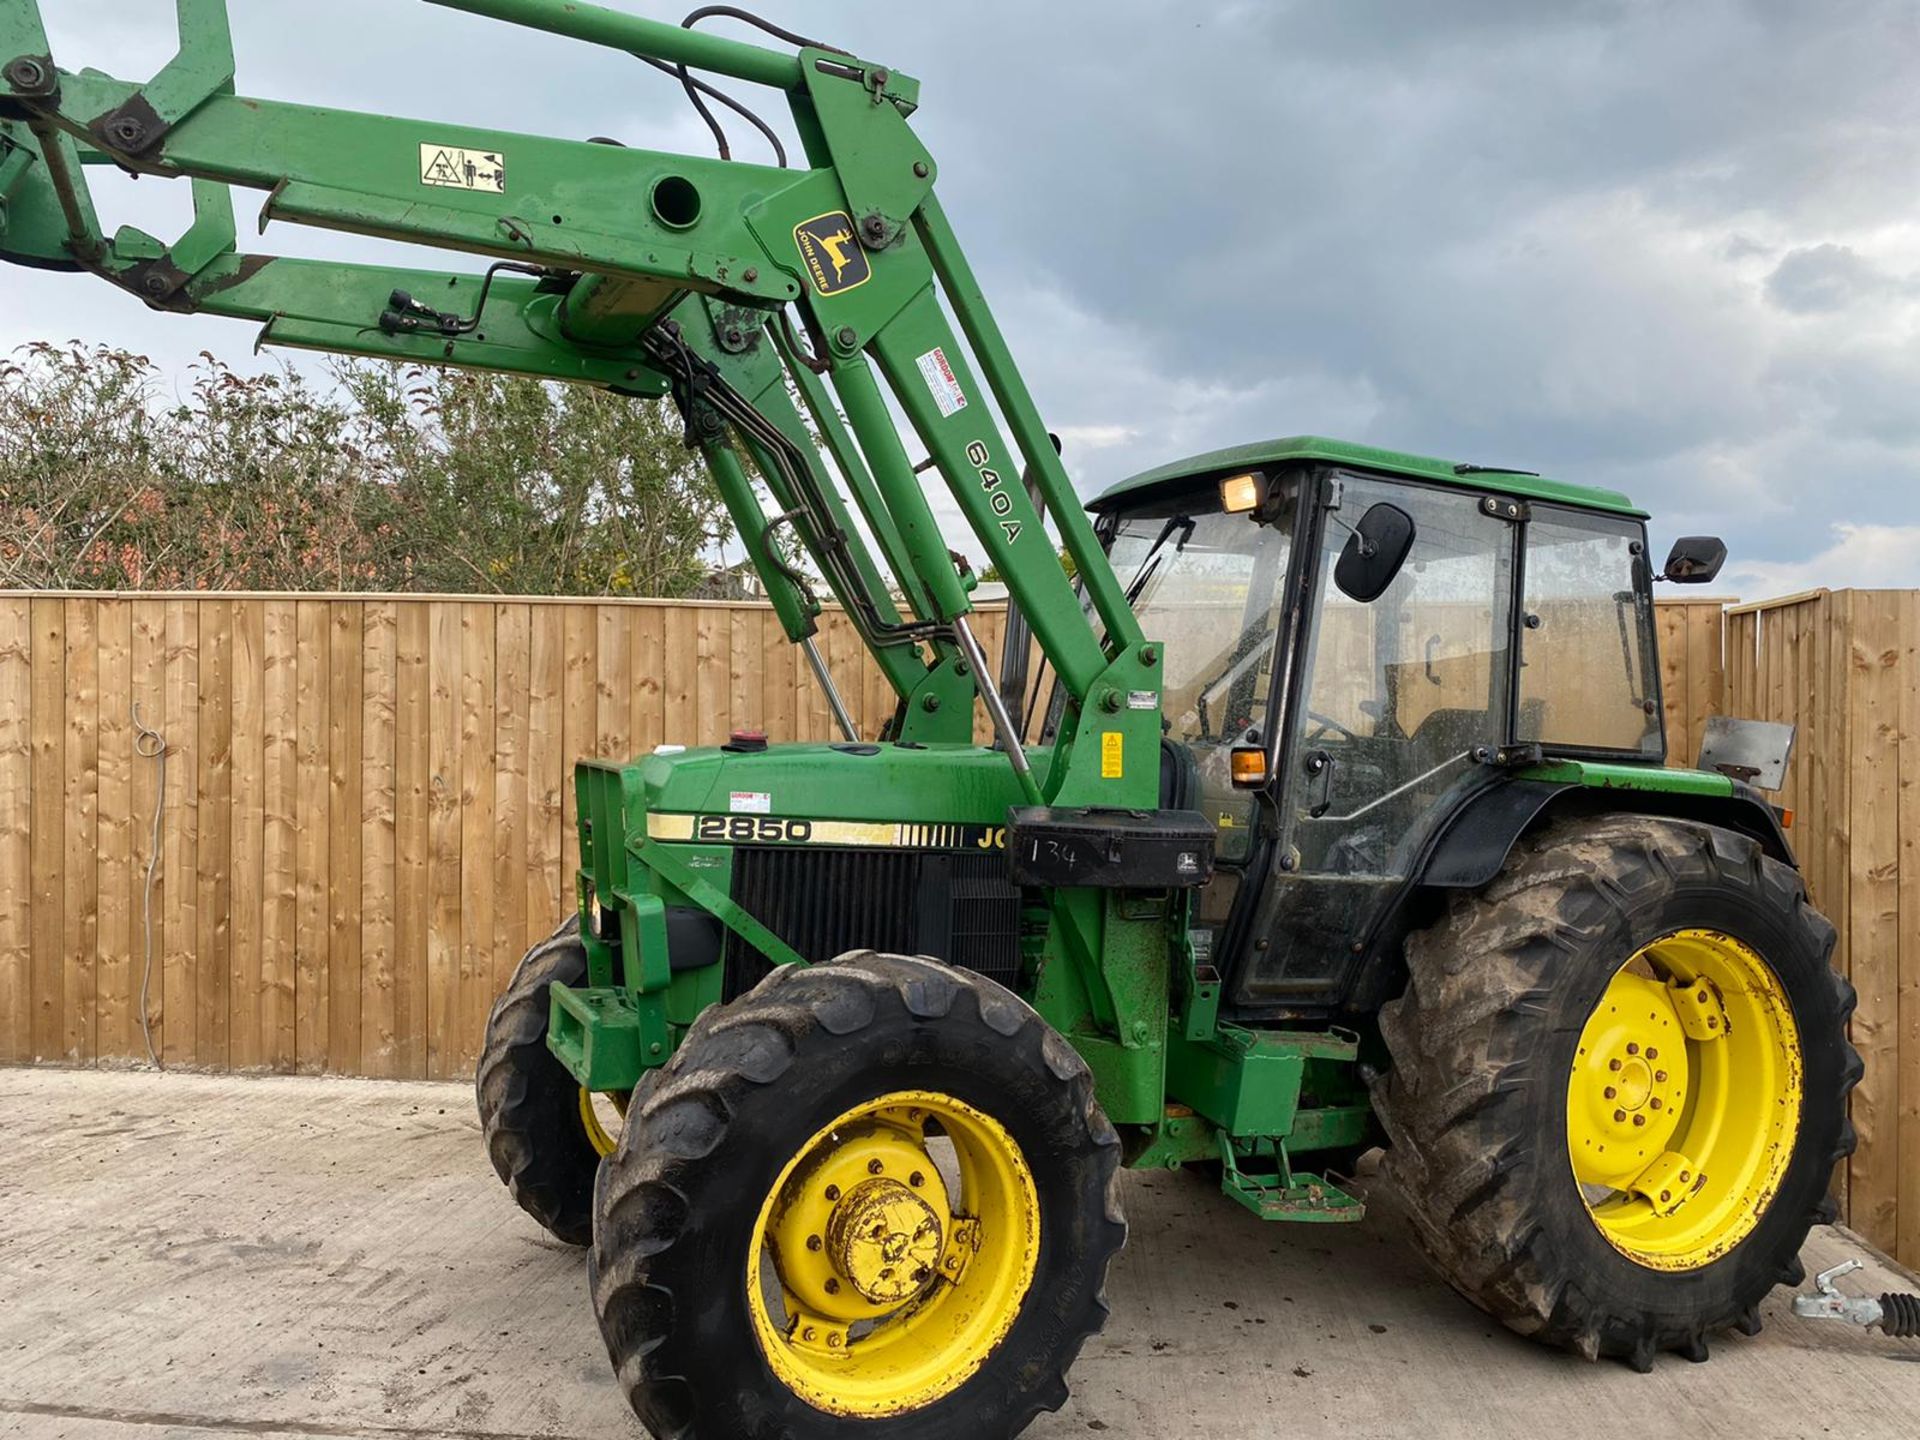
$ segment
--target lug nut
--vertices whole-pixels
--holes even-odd
[[[811,1327],[805,1327],[802,1331],[802,1340],[810,1343],[816,1339],[816,1330]]]
[[[1627,1118],[1626,1113],[1623,1109],[1616,1109],[1613,1113],[1613,1118],[1616,1123],[1623,1123]]]
[[[1617,1094],[1617,1087],[1609,1086],[1604,1089],[1604,1098],[1611,1100],[1616,1098]]]
[[[876,1158],[870,1161],[867,1167],[869,1174],[877,1176],[883,1173],[885,1167],[882,1161]]]
[[[1639,1047],[1637,1043],[1633,1042],[1629,1042],[1626,1047],[1626,1051],[1629,1056],[1639,1055]]]
[[[822,1237],[816,1235],[808,1238],[806,1242],[806,1247],[810,1252],[819,1253],[823,1248],[823,1242]]]
[[[1643,1127],[1646,1123],[1646,1116],[1637,1114],[1633,1118],[1632,1124],[1636,1127]]]
[[[1665,1070],[1655,1072],[1654,1080],[1658,1083],[1665,1083],[1669,1077]]]
[[[958,1256],[949,1256],[945,1261],[945,1268],[949,1270],[953,1270],[958,1268]]]
[[[1650,1108],[1655,1111],[1661,1111],[1664,1107],[1664,1102],[1658,1098],[1654,1098],[1649,1101]]]
[[[828,1344],[830,1348],[839,1348],[842,1343],[842,1337],[837,1333],[831,1333],[828,1337]]]
[[[925,1176],[920,1172],[916,1171],[911,1173],[909,1180],[910,1187],[919,1188],[925,1185]]]
[[[1659,1197],[1662,1203],[1668,1203],[1671,1199],[1671,1192],[1668,1190],[1662,1190]]]
[[[1716,1016],[1709,1016],[1706,1021],[1708,1029],[1718,1029],[1720,1025],[1720,1019]]]
[[[1613,1072],[1619,1072],[1623,1067],[1622,1062],[1617,1058],[1609,1061],[1609,1069]]]
[[[1646,1057],[1649,1062],[1657,1060],[1658,1052],[1657,1048],[1649,1046],[1646,1052]]]
[[[841,1197],[841,1192],[838,1186],[830,1185],[825,1190],[825,1199],[830,1203],[838,1201]]]
[[[832,1295],[838,1295],[840,1288],[839,1280],[830,1277],[825,1281],[824,1288],[827,1294]]]

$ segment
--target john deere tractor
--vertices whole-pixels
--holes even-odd
[[[579,902],[494,1007],[477,1082],[489,1156],[520,1206],[558,1238],[589,1247],[592,1297],[621,1386],[660,1437],[1008,1437],[1066,1398],[1066,1370],[1104,1320],[1129,1168],[1201,1167],[1258,1220],[1351,1223],[1365,1203],[1341,1178],[1378,1146],[1439,1273],[1489,1315],[1546,1343],[1647,1368],[1661,1350],[1701,1359],[1716,1331],[1747,1330],[1821,1218],[1859,1064],[1844,1035],[1851,1002],[1775,811],[1746,779],[1765,767],[1667,768],[1653,610],[1655,583],[1710,580],[1725,550],[1690,539],[1656,572],[1630,500],[1527,473],[1305,437],[1254,443],[1165,465],[1082,505],[940,203],[938,164],[911,129],[921,87],[905,73],[720,6],[671,26],[571,0],[434,0],[445,7],[625,52],[673,75],[721,133],[752,113],[721,85],[738,81],[783,93],[801,153],[752,164],[240,97],[223,0],[179,0],[180,54],[145,84],[57,65],[32,0],[0,5],[0,253],[28,265],[96,274],[158,309],[250,319],[264,343],[535,376],[676,402],[787,633],[811,660],[845,737],[835,744],[731,743],[578,766]],[[380,268],[237,252],[230,188],[263,191],[261,217],[466,252],[481,263],[459,270]],[[192,184],[196,220],[176,241],[99,225],[83,174],[94,164]],[[813,639],[826,604],[843,606],[898,699],[880,734],[856,734]],[[972,591],[927,498],[942,483],[1010,593],[1012,638],[996,664],[975,637]],[[716,18],[759,26],[759,44],[711,33]]]

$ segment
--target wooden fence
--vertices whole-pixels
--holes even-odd
[[[1795,810],[1794,839],[1814,903],[1837,925],[1836,963],[1860,995],[1851,1035],[1867,1066],[1852,1105],[1860,1146],[1837,1180],[1849,1222],[1868,1239],[1911,1264],[1920,1262],[1920,787],[1920,591],[1819,591],[1729,611],[1727,623],[1727,706],[1729,713],[1796,724],[1796,752],[1780,802]]]
[[[577,849],[569,766],[581,754],[622,759],[663,742],[718,743],[735,723],[763,725],[774,738],[830,738],[830,716],[805,664],[766,606],[441,597],[1,594],[0,612],[0,1061],[85,1064],[141,1059],[140,986],[149,944],[154,958],[146,1008],[156,1047],[169,1066],[447,1078],[470,1070],[491,1000],[520,953],[564,911]],[[1701,714],[1719,698],[1719,604],[1662,607],[1668,714],[1676,757],[1692,756]],[[891,694],[844,616],[828,616],[820,644],[865,735],[892,713]],[[997,653],[1001,614],[981,614],[981,643]],[[159,852],[149,890],[157,804]],[[135,714],[155,735],[143,745]]]
[[[89,1064],[143,1058],[139,990],[149,944],[153,959],[146,1014],[164,1063],[194,1068],[451,1078],[471,1069],[490,1002],[520,953],[562,915],[577,857],[570,764],[582,754],[623,759],[663,742],[718,743],[735,723],[763,725],[774,738],[832,738],[831,717],[803,659],[764,605],[381,597],[0,595],[0,1061]],[[819,643],[864,734],[892,712],[891,694],[844,616],[828,616]],[[981,643],[998,647],[1000,615],[980,616]],[[148,888],[157,803],[160,860]]]

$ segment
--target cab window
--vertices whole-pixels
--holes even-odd
[[[1598,749],[1658,757],[1664,748],[1654,670],[1653,618],[1642,528],[1632,521],[1536,507],[1526,533],[1518,738],[1554,749]]]

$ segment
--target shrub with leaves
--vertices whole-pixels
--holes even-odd
[[[677,417],[661,403],[495,375],[339,361],[330,387],[316,386],[290,368],[244,377],[205,354],[176,400],[145,356],[78,344],[25,346],[0,366],[0,588],[330,590],[679,595],[698,587],[731,527],[710,479],[681,443]]]

